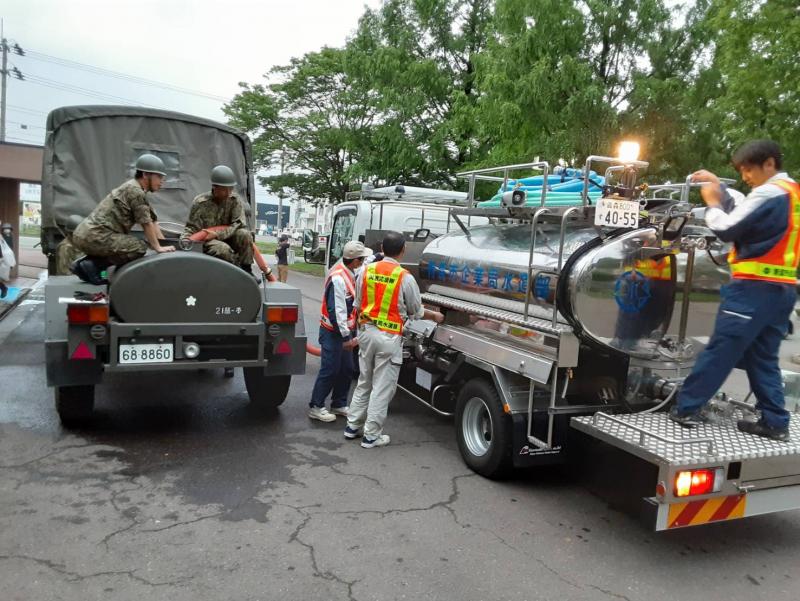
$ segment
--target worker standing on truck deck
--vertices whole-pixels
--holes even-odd
[[[280,236],[278,245],[275,252],[277,258],[278,274],[278,278],[280,282],[287,282],[288,278],[288,250],[290,246],[288,235],[284,234]]]
[[[360,372],[348,413],[348,424],[344,432],[345,438],[353,439],[363,435],[361,446],[366,449],[390,444],[390,437],[382,433],[390,402],[395,392],[402,362],[402,332],[404,324],[408,319],[428,318],[440,322],[444,319],[441,313],[423,309],[420,290],[413,276],[398,263],[405,249],[405,240],[402,234],[390,231],[383,239],[382,248],[385,258],[368,265],[358,279],[356,287],[356,305],[359,309],[359,332],[358,336]]]
[[[253,238],[247,225],[242,204],[234,191],[237,181],[232,169],[224,165],[217,165],[211,172],[211,191],[195,196],[181,239],[187,239],[198,232],[203,231],[207,234],[203,246],[204,253],[237,265],[247,272],[252,274],[253,250]],[[218,226],[228,226],[222,230],[210,230]]]
[[[325,422],[335,421],[337,415],[347,416],[347,407],[348,395],[353,375],[353,355],[352,350],[355,346],[356,312],[354,305],[356,293],[355,271],[360,268],[365,258],[371,255],[372,251],[360,242],[350,241],[344,246],[342,259],[331,268],[325,280],[320,320],[319,339],[321,350],[321,366],[312,393],[310,404],[309,418]],[[325,407],[325,398],[331,393],[330,412]]]
[[[700,190],[707,207],[705,215],[706,223],[722,241],[735,243],[729,261],[733,281],[721,289],[722,298],[712,337],[680,391],[676,405],[669,416],[681,425],[692,426],[707,420],[704,407],[736,366],[745,369],[761,415],[760,421],[740,420],[737,425],[741,431],[783,441],[789,440],[789,414],[786,410],[778,352],[797,298],[796,276],[800,251],[800,186],[782,170],[782,152],[777,144],[766,139],[746,143],[733,155],[733,163],[752,192],[737,207],[716,176],[708,171],[698,171],[693,176],[693,182],[707,182]]]
[[[164,163],[158,156],[143,153],[136,161],[134,178],[125,182],[110,192],[78,226],[73,234],[73,245],[87,255],[73,262],[70,270],[83,280],[97,285],[107,283],[101,273],[111,264],[119,266],[144,256],[148,245],[158,253],[171,252],[176,249],[172,246],[162,246],[159,240],[164,238],[157,221],[157,217],[148,200],[147,193],[159,191],[166,175]],[[147,243],[129,233],[136,223],[142,226]]]

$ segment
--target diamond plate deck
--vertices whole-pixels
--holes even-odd
[[[654,463],[663,463],[677,466],[688,465],[710,465],[724,462],[793,455],[797,455],[800,461],[800,420],[793,418],[790,423],[791,442],[780,442],[740,432],[735,423],[743,415],[737,410],[732,418],[719,418],[714,424],[705,424],[692,428],[685,428],[671,421],[666,413],[644,414],[630,414],[607,416],[584,416],[572,418],[572,427]],[[707,440],[713,441],[713,448],[709,448]],[[699,439],[704,442],[689,442]]]

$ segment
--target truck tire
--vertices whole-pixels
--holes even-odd
[[[251,404],[259,408],[266,409],[277,409],[285,400],[288,393],[291,382],[291,376],[287,375],[277,376],[265,376],[263,368],[257,367],[248,367],[243,369],[246,387]]]
[[[66,427],[72,427],[80,425],[84,423],[91,417],[94,406],[94,385],[82,385],[78,386],[63,386],[54,388],[55,406],[62,425]]]
[[[457,443],[463,459],[469,468],[481,475],[493,479],[498,479],[508,476],[513,468],[513,441],[511,417],[504,412],[501,400],[495,386],[484,378],[476,378],[467,382],[458,395],[455,414]]]

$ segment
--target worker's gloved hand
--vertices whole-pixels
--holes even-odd
[[[351,350],[358,346],[358,339],[359,338],[355,337],[343,343],[343,348],[346,350]]]
[[[431,318],[438,324],[442,324],[444,320],[444,316],[441,312],[435,311],[430,312],[432,313]]]

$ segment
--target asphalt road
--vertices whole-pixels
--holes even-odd
[[[114,376],[98,389],[98,416],[91,428],[70,432],[60,429],[43,376],[43,308],[37,291],[0,324],[0,424],[0,598],[4,600],[314,600],[355,599],[361,601],[400,599],[453,600],[684,600],[797,599],[800,595],[797,554],[800,549],[800,511],[656,535],[586,491],[566,468],[521,473],[508,482],[492,482],[470,473],[458,456],[451,424],[401,395],[393,402],[387,428],[393,443],[387,448],[366,450],[342,438],[343,420],[328,425],[309,421],[305,411],[319,360],[310,358],[306,377],[295,378],[289,397],[276,418],[266,419],[249,411],[241,375],[226,381],[218,371],[180,376]],[[304,289],[307,321],[315,322],[320,280],[291,273],[289,280]]]

